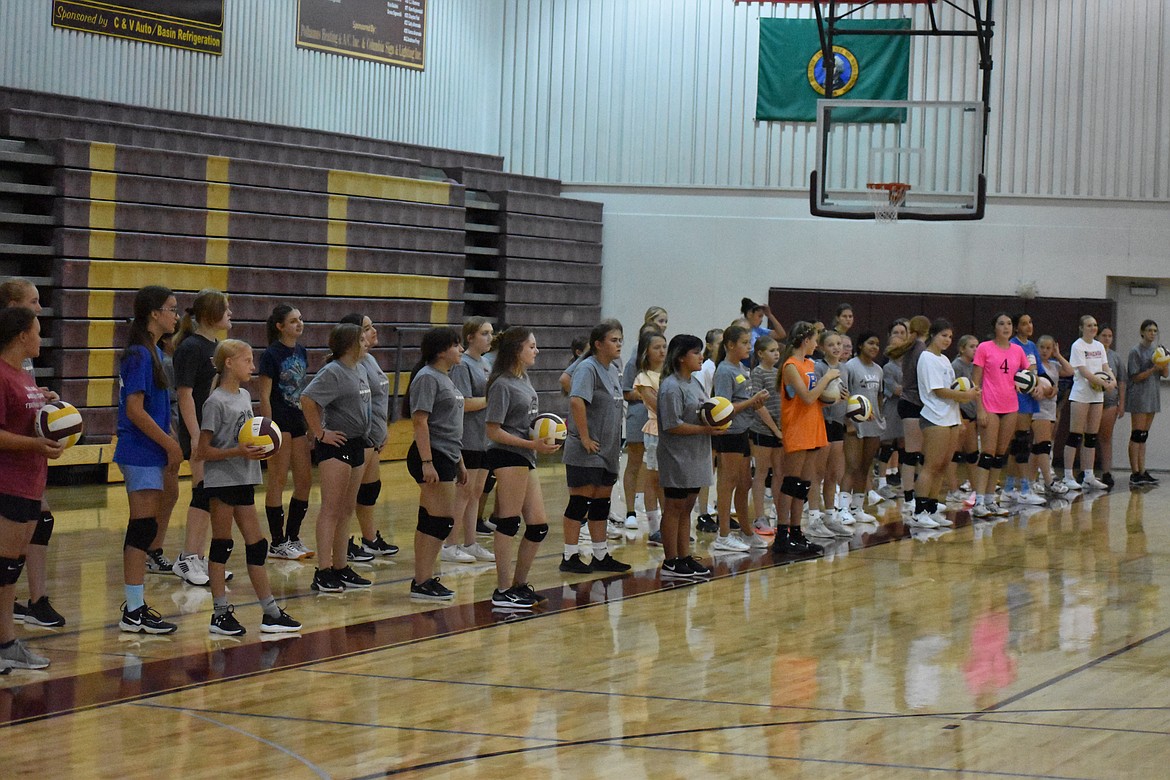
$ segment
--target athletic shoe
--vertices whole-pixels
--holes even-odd
[[[213,613],[210,623],[209,628],[210,633],[228,636],[237,636],[245,634],[246,630],[237,620],[234,616],[234,605],[229,605],[224,612]]]
[[[823,521],[824,526],[835,536],[841,538],[851,538],[854,532],[839,519],[839,513],[834,513],[830,512],[826,516]]]
[[[24,623],[45,627],[61,627],[65,625],[67,620],[52,607],[48,596],[43,596],[35,602],[29,601],[24,617]]]
[[[945,499],[945,503],[960,503],[964,500],[964,496],[959,490],[952,490],[947,492]]]
[[[769,543],[759,534],[754,533],[750,535],[740,533],[738,538],[752,550],[761,549],[768,549]]]
[[[692,574],[690,568],[687,564],[686,559],[671,559],[663,562],[660,567],[659,574],[660,579],[665,580],[687,580],[692,579]]]
[[[1011,514],[1003,505],[997,502],[994,502],[988,506],[994,516],[1001,517],[1006,517]]]
[[[882,500],[895,500],[898,494],[896,490],[888,485],[877,488],[877,492]]]
[[[1032,485],[1032,492],[1037,495],[1046,496],[1047,492],[1045,484],[1042,481],[1038,480]]]
[[[268,555],[269,558],[284,560],[297,560],[301,557],[298,551],[292,546],[291,542],[286,541],[270,547]]]
[[[478,543],[474,543],[469,545],[463,545],[459,547],[461,551],[472,556],[476,561],[487,562],[494,562],[496,559],[494,553]]]
[[[647,546],[652,547],[663,547],[661,531],[660,530],[649,534],[647,537]]]
[[[705,513],[698,516],[696,525],[696,529],[701,532],[710,533],[718,533],[719,530],[718,521],[710,514]]]
[[[804,554],[815,555],[823,555],[824,549],[822,545],[809,541],[804,535],[800,528],[792,528],[789,532],[789,541],[804,551]]]
[[[173,564],[164,554],[162,548],[160,548],[153,550],[148,550],[146,554],[146,572],[154,574],[172,574]]]
[[[392,556],[397,554],[400,550],[399,546],[386,542],[381,535],[380,531],[376,531],[375,537],[372,541],[362,538],[361,543],[361,547],[364,552],[377,556]]]
[[[412,579],[410,586],[410,596],[412,600],[435,601],[449,601],[454,598],[455,592],[443,585],[437,577],[433,577],[420,584]]]
[[[1069,489],[1062,481],[1054,480],[1045,488],[1045,495],[1050,498],[1066,495]]]
[[[1020,493],[1015,489],[1003,491],[998,500],[1005,503],[1012,503],[1020,501]]]
[[[186,556],[180,555],[172,565],[172,572],[188,584],[196,586],[206,586],[209,582],[205,561],[199,556],[191,554]]]
[[[1106,485],[1108,489],[1114,488],[1115,482],[1111,472],[1105,472],[1100,476],[1100,481]]]
[[[27,607],[19,601],[15,601],[13,610],[14,614],[14,622],[19,623],[24,622],[25,618],[27,615]]]
[[[1142,474],[1138,472],[1134,472],[1130,474],[1129,481],[1130,487],[1137,486],[1141,486],[1146,484]]]
[[[922,511],[912,516],[909,523],[918,527],[930,529],[938,528],[938,524],[932,516],[927,511]]]
[[[490,536],[494,534],[496,525],[489,520],[478,518],[477,517],[476,530],[477,535]]]
[[[716,540],[712,543],[711,548],[714,551],[727,552],[746,552],[751,549],[746,543],[729,534],[728,536],[717,536]]]
[[[950,518],[946,516],[944,510],[940,507],[939,509],[929,514],[939,527],[953,527],[954,523]]]
[[[631,566],[614,558],[611,554],[607,553],[605,557],[601,558],[594,557],[589,565],[591,570],[595,572],[618,573],[625,573],[631,570]]]
[[[299,555],[298,560],[305,559],[309,559],[315,557],[315,552],[305,546],[299,538],[297,539],[291,539],[287,540],[287,545]]]
[[[835,537],[834,532],[828,528],[824,521],[823,516],[818,515],[810,519],[805,526],[808,535],[821,538],[831,538]]]
[[[637,519],[636,514],[627,514],[627,515],[624,521],[624,525],[626,529],[635,529],[639,528]]]
[[[150,634],[171,634],[177,630],[177,625],[163,620],[160,614],[145,604],[133,611],[127,610],[125,602],[122,603],[122,615],[118,626],[122,631],[133,633],[140,632]]]
[[[624,520],[615,520],[614,518],[610,517],[607,522],[607,537],[611,539],[619,539],[624,538],[625,532]]]
[[[21,640],[15,639],[7,648],[0,647],[0,669],[42,669],[48,667],[50,663],[49,659],[30,651]]]
[[[1143,481],[1147,484],[1155,485],[1159,483],[1158,479],[1150,474],[1148,470],[1142,472]]]
[[[1104,490],[1108,488],[1107,484],[1099,479],[1091,472],[1086,472],[1082,482],[1083,487],[1096,490]]]
[[[459,545],[443,545],[439,557],[441,561],[457,563],[472,563],[476,562],[475,556],[462,550]]]
[[[336,593],[345,591],[345,585],[336,575],[336,571],[330,568],[316,569],[311,586],[311,590],[323,593]]]
[[[876,505],[885,500],[881,494],[875,490],[871,489],[868,493],[866,499],[866,503],[870,505]]]
[[[712,575],[712,569],[693,557],[688,555],[680,559],[680,563],[685,565],[689,570],[692,577],[707,577]]]
[[[1024,493],[1020,493],[1017,501],[1022,504],[1035,506],[1044,505],[1046,502],[1044,498],[1031,491]]]
[[[775,530],[768,518],[762,517],[756,520],[753,525],[753,529],[756,535],[765,536],[775,536]]]
[[[520,592],[527,596],[538,606],[543,604],[548,601],[547,597],[535,591],[529,583],[522,583],[517,585],[513,586],[512,590]]]
[[[853,506],[850,510],[853,517],[856,523],[869,524],[878,522],[876,516],[865,511],[862,507]]]
[[[559,565],[559,571],[566,573],[583,574],[591,573],[592,569],[590,565],[582,561],[579,554],[575,553],[567,558],[562,557],[562,560]]]
[[[972,517],[979,518],[990,518],[996,516],[989,505],[985,504],[976,504],[971,510]]]
[[[374,559],[374,555],[366,551],[354,541],[352,537],[348,540],[347,547],[347,561],[352,562],[369,562]]]
[[[337,577],[346,589],[353,588],[364,588],[372,586],[372,581],[357,574],[348,564],[345,568],[334,571]]]
[[[1061,482],[1067,489],[1067,491],[1080,491],[1083,489],[1081,484],[1073,477],[1065,477]]]
[[[518,609],[530,609],[536,605],[536,600],[525,591],[514,587],[503,591],[497,589],[493,591],[491,599],[492,606],[505,608]]]
[[[845,508],[836,510],[836,520],[843,525],[846,526],[854,525],[857,521],[857,520],[851,508]],[[834,513],[830,513],[831,516]]]
[[[262,633],[292,633],[300,630],[302,626],[300,622],[296,620],[289,615],[281,608],[278,616],[272,617],[265,613],[262,618],[261,627],[260,629]]]

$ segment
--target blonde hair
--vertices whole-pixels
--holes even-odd
[[[646,311],[644,316],[643,327],[650,326],[657,328],[656,320],[661,316],[669,314],[666,309],[660,306],[651,306]]]
[[[218,380],[222,375],[226,367],[227,360],[238,357],[246,351],[251,351],[251,346],[245,342],[235,339],[225,339],[217,343],[212,360],[215,369],[217,374],[216,384],[218,385]]]
[[[0,284],[0,308],[5,308],[18,302],[23,300],[31,291],[36,289],[35,285],[31,282],[23,278],[15,277],[7,280]]]
[[[178,330],[171,341],[175,347],[182,343],[186,338],[194,333],[199,324],[210,325],[217,323],[223,318],[228,309],[228,297],[224,292],[211,288],[205,288],[197,294],[192,304],[183,316]]]

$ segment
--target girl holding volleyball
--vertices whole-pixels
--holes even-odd
[[[260,531],[254,504],[254,486],[263,482],[259,461],[266,456],[266,448],[239,442],[241,430],[253,416],[250,393],[240,385],[250,380],[254,368],[252,348],[242,341],[227,339],[217,344],[213,360],[218,379],[202,410],[200,436],[194,455],[204,465],[204,487],[211,507],[211,538],[208,569],[214,606],[209,629],[211,633],[232,636],[245,634],[245,629],[237,620],[226,593],[225,567],[233,549],[232,530],[233,521],[239,528],[244,540],[248,576],[263,611],[260,630],[264,633],[285,633],[298,631],[302,626],[275,603],[265,567],[269,544]]]
[[[1155,321],[1148,319],[1142,322],[1140,330],[1141,341],[1130,350],[1127,360],[1127,369],[1129,388],[1126,399],[1126,409],[1131,415],[1131,434],[1128,452],[1131,471],[1130,485],[1156,485],[1158,480],[1150,475],[1145,464],[1146,444],[1154,416],[1160,411],[1159,378],[1170,376],[1170,361],[1159,366],[1154,360],[1159,329]]]
[[[1036,340],[1041,362],[1049,381],[1040,382],[1044,389],[1039,399],[1039,409],[1032,417],[1032,451],[1036,460],[1036,466],[1046,485],[1045,494],[1047,498],[1058,497],[1068,492],[1068,487],[1054,477],[1051,464],[1053,433],[1057,420],[1057,383],[1061,377],[1072,377],[1074,371],[1056,348],[1056,343],[1052,336],[1045,335]]]
[[[810,508],[810,529],[814,527],[827,532],[821,534],[848,537],[853,533],[846,527],[855,523],[849,499],[843,506],[839,501],[838,487],[843,479],[846,400],[839,395],[829,404],[822,399],[822,413],[829,445],[819,452],[816,472],[821,478],[820,486],[814,483],[811,507],[820,507],[820,516],[813,515]],[[830,370],[838,370],[841,386],[846,397],[848,393],[840,357],[842,335],[834,330],[821,331],[818,337],[818,345],[823,357],[813,362],[821,385],[820,379]]]
[[[1115,483],[1111,474],[1113,433],[1116,422],[1124,412],[1127,394],[1127,373],[1119,355],[1113,348],[1114,332],[1111,325],[1105,324],[1099,327],[1098,340],[1105,348],[1110,372],[1114,378],[1115,384],[1113,388],[1104,392],[1101,423],[1099,428],[1098,449],[1098,468],[1100,472],[1099,480],[1111,489]]]
[[[1018,408],[1018,400],[1015,378],[1016,373],[1027,368],[1029,364],[1023,349],[1016,343],[1012,342],[1013,322],[1009,314],[1000,312],[993,319],[994,339],[980,343],[974,357],[973,379],[975,386],[981,390],[977,405],[980,451],[974,483],[976,502],[971,515],[977,518],[1005,516],[1009,513],[996,501],[995,488],[999,474],[1006,463],[1009,446],[1016,427],[1015,420]]]
[[[868,493],[872,464],[877,453],[884,425],[880,412],[883,387],[883,369],[875,362],[881,350],[879,335],[866,331],[858,335],[858,355],[846,362],[843,372],[846,386],[850,395],[860,395],[868,400],[873,411],[871,419],[847,421],[844,445],[845,470],[839,506],[848,506],[856,522],[867,523],[876,522],[876,516],[864,511],[864,503]]]
[[[1031,483],[1036,471],[1031,452],[1031,429],[1032,417],[1039,409],[1039,399],[1044,391],[1038,377],[1044,373],[1037,346],[1031,339],[1034,329],[1032,317],[1024,312],[1013,317],[1014,334],[1012,341],[1023,349],[1028,362],[1028,370],[1035,375],[1037,380],[1032,390],[1026,393],[1017,393],[1018,408],[1015,432],[1009,446],[1009,474],[1004,483],[1003,492],[1005,499],[1028,505],[1040,505],[1044,503],[1044,499],[1032,491]],[[1016,490],[1016,481],[1020,484]]]
[[[1106,484],[1097,479],[1093,474],[1098,436],[1103,409],[1104,393],[1116,387],[1116,380],[1111,371],[1104,345],[1097,340],[1098,324],[1093,315],[1083,315],[1079,321],[1080,337],[1073,343],[1068,361],[1074,370],[1073,383],[1069,398],[1069,432],[1064,449],[1064,483],[1070,490],[1107,488]],[[1073,469],[1078,448],[1081,456],[1080,465],[1084,472],[1083,483],[1077,483]]]
[[[775,531],[765,512],[766,482],[770,471],[774,480],[779,480],[783,472],[783,457],[782,434],[780,427],[780,395],[776,392],[780,347],[776,340],[767,335],[758,339],[753,349],[753,362],[755,366],[751,372],[751,390],[754,396],[762,390],[769,390],[769,396],[763,405],[757,410],[749,428],[752,458],[755,465],[751,491],[753,513],[756,517],[754,528],[757,535],[773,536]]]

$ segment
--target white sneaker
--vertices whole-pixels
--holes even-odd
[[[1020,495],[1018,491],[1014,489],[1003,491],[1000,500],[1004,503],[1018,502],[1020,499]]]
[[[921,528],[933,529],[938,528],[938,524],[930,514],[924,511],[912,516],[909,522]]]
[[[634,507],[635,513],[646,513],[645,501],[645,497],[643,493],[636,493],[635,498]]]
[[[475,561],[492,562],[496,560],[494,553],[488,550],[478,543],[474,543],[469,545],[461,545],[459,548],[462,552],[473,557]]]
[[[635,529],[639,528],[636,514],[634,515],[627,515],[624,521],[624,527],[627,529]]]
[[[268,557],[273,559],[296,560],[300,557],[299,553],[292,549],[289,542],[284,542],[272,546],[269,551]]]
[[[841,538],[852,538],[854,532],[841,521],[839,513],[828,513],[823,520],[824,526],[835,536]]]
[[[1081,484],[1076,481],[1075,477],[1066,477],[1060,482],[1066,487],[1066,492],[1071,491],[1080,491],[1083,489]]]
[[[1046,496],[1047,493],[1045,485],[1042,481],[1036,481],[1032,486],[1032,492],[1037,495]]]
[[[1019,494],[1017,501],[1022,504],[1034,506],[1044,505],[1046,503],[1044,498],[1029,490],[1028,492]]]
[[[1010,512],[1001,504],[997,502],[988,505],[994,516],[1001,517],[1006,517],[1010,515]]]
[[[616,520],[611,516],[607,522],[607,538],[618,539],[623,538],[625,533],[625,528],[624,519]]]
[[[850,510],[852,515],[857,523],[877,523],[877,516],[867,512],[863,508],[856,506],[850,507]]]
[[[803,513],[805,519],[810,522],[823,519],[824,513],[820,510],[810,510],[806,508]]]
[[[747,545],[749,549],[768,549],[770,544],[759,535],[754,533],[749,535],[740,534],[737,538],[743,543]]]
[[[751,549],[749,545],[743,541],[729,534],[728,536],[718,536],[710,548],[714,551],[727,552],[746,552]]]
[[[822,517],[818,516],[809,520],[803,527],[803,531],[806,536],[825,538],[832,538],[837,535],[827,527]]]
[[[937,525],[939,527],[953,527],[953,521],[944,514],[942,509],[940,507],[939,511],[930,515]]]
[[[847,508],[837,510],[836,515],[836,519],[842,526],[850,526],[856,523],[857,521],[851,509]],[[829,527],[832,528],[831,524]]]
[[[1055,480],[1049,484],[1046,489],[1046,495],[1050,494],[1053,496],[1063,496],[1069,492],[1069,488],[1061,481]]]
[[[300,539],[288,541],[288,546],[298,554],[298,560],[302,560],[311,558],[315,555],[314,551],[308,548]]]
[[[209,578],[204,561],[198,555],[189,554],[185,556],[181,555],[173,562],[172,572],[190,585],[205,586],[209,584]]]
[[[987,504],[976,504],[971,510],[971,516],[978,518],[986,518],[993,517],[994,513]]]
[[[1086,488],[1097,490],[1102,490],[1107,489],[1108,485],[1102,481],[1098,479],[1095,475],[1090,472],[1086,472],[1082,484]]]
[[[439,556],[441,561],[457,563],[472,563],[476,561],[476,557],[464,551],[457,545],[443,545]]]
[[[947,503],[961,503],[965,496],[957,490],[951,490],[946,494],[945,501]]]
[[[876,491],[871,489],[868,493],[866,502],[870,505],[875,505],[880,503],[885,500],[883,496]]]

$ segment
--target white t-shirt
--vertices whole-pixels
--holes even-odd
[[[698,379],[707,395],[710,396],[713,389],[714,375],[716,368],[715,362],[711,359],[706,359],[703,363],[699,372],[697,372]]]
[[[1069,397],[1071,401],[1086,403],[1103,403],[1103,391],[1094,388],[1078,369],[1083,365],[1092,375],[1102,370],[1107,364],[1107,357],[1105,347],[1098,341],[1085,342],[1083,338],[1079,338],[1072,345],[1069,362],[1074,369],[1073,386]]]
[[[930,422],[943,427],[954,426],[960,424],[960,411],[958,402],[943,398],[933,391],[942,388],[949,388],[955,379],[955,373],[950,361],[945,356],[932,354],[928,349],[919,356],[917,371],[920,399],[922,403],[921,415]]]

